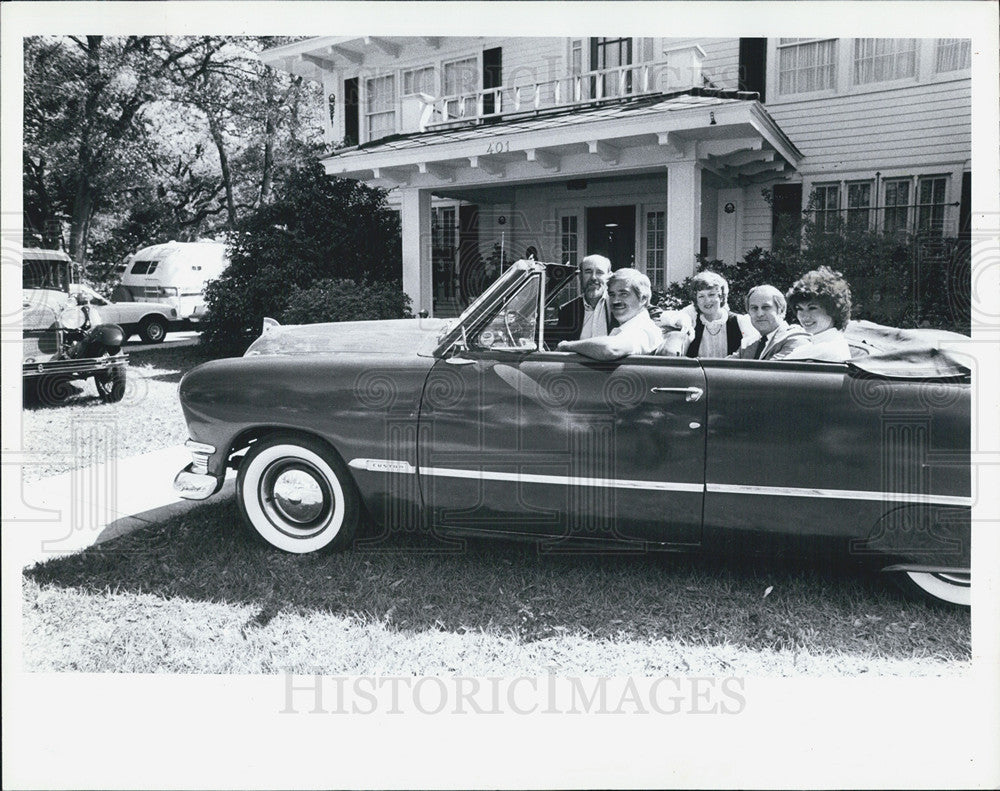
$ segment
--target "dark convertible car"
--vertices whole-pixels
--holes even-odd
[[[870,562],[922,595],[965,606],[970,602],[970,369],[954,354],[937,348],[943,335],[852,323],[848,335],[857,356],[848,363],[706,359],[652,355],[602,362],[550,348],[545,336],[575,279],[575,268],[524,260],[511,267],[453,323],[422,319],[283,327],[271,322],[242,358],[213,361],[189,371],[179,387],[194,461],[176,478],[175,487],[185,498],[202,499],[218,491],[228,467],[238,467],[237,500],[247,524],[268,542],[291,553],[348,547],[362,523],[383,531],[425,528],[441,535],[517,535],[560,547],[598,540],[642,549],[836,553]]]

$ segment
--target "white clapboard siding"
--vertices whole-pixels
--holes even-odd
[[[762,190],[768,186],[761,184],[744,189],[743,218],[743,249],[741,255],[751,248],[759,246],[770,250],[772,231],[772,212],[771,208],[762,195]]]
[[[791,140],[806,155],[801,167],[803,174],[848,168],[852,171],[883,170],[961,161],[971,157],[971,88],[969,79],[931,83],[813,100],[768,102],[767,109]]]

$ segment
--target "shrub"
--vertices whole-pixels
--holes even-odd
[[[288,305],[279,318],[283,324],[304,324],[325,322],[411,318],[410,296],[393,284],[373,283],[359,285],[349,279],[324,279],[304,288],[297,287],[288,295]]]
[[[207,314],[201,339],[212,355],[240,354],[261,331],[262,318],[284,316],[291,294],[325,280],[348,278],[368,284],[387,283],[398,289],[401,283],[401,247],[398,215],[385,207],[385,192],[356,182],[329,178],[318,163],[312,162],[290,173],[274,203],[264,205],[241,222],[229,238],[231,263],[222,276],[206,287]]]

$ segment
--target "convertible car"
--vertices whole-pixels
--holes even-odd
[[[243,357],[213,361],[190,370],[179,387],[194,461],[176,476],[175,487],[184,498],[203,499],[219,491],[228,466],[238,468],[237,501],[247,526],[277,548],[298,553],[349,547],[362,524],[374,531],[426,529],[439,536],[478,534],[527,537],[555,550],[599,542],[639,549],[835,553],[869,562],[920,595],[967,607],[970,601],[970,368],[941,341],[964,337],[945,333],[894,330],[862,322],[852,324],[848,335],[858,356],[847,363],[704,359],[654,353],[605,363],[549,347],[558,309],[576,283],[575,268],[522,260],[503,273],[452,325],[433,319],[284,326],[270,320]]]

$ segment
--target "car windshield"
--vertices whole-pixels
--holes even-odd
[[[485,311],[496,299],[498,295],[503,293],[522,277],[524,273],[533,267],[538,265],[533,262],[519,261],[512,265],[502,274],[453,321],[448,324],[435,345],[435,353],[442,353],[455,344],[455,340],[463,339],[463,335],[468,329]]]
[[[68,292],[70,283],[70,262],[59,260],[42,260],[25,258],[22,267],[22,281],[24,289],[50,289]]]

